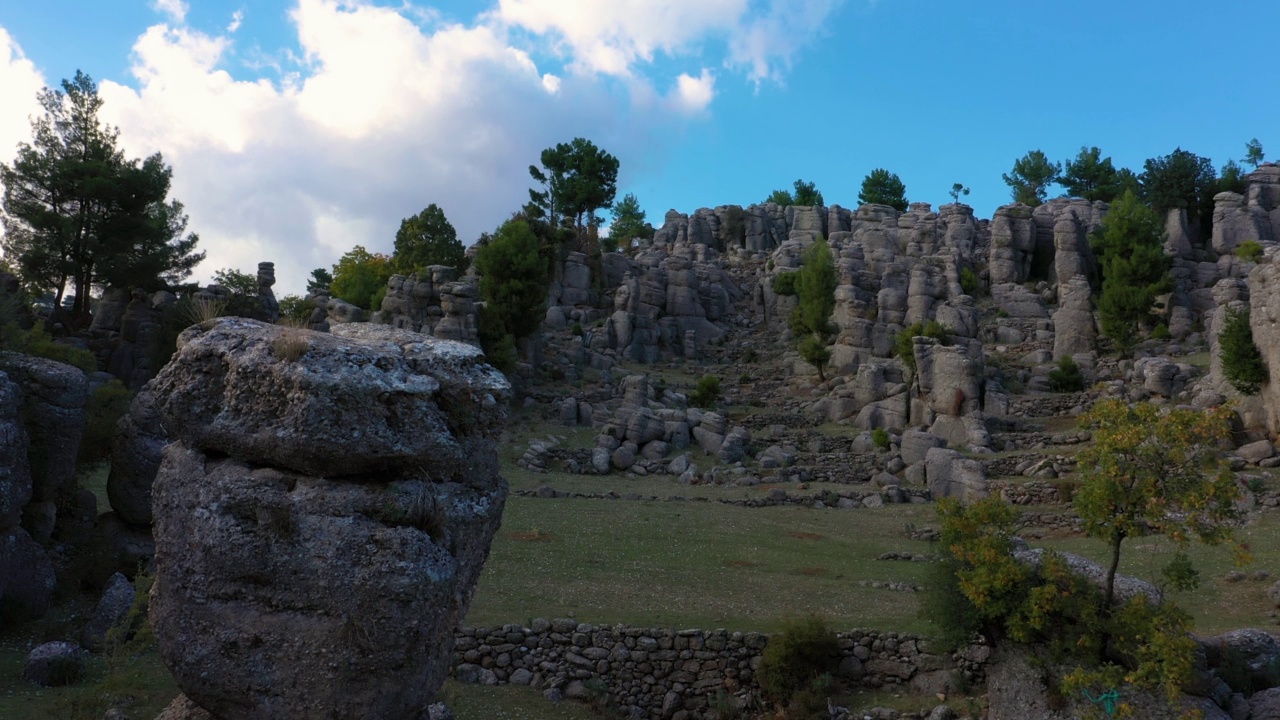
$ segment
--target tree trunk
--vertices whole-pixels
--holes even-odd
[[[1103,622],[1103,629],[1099,651],[1099,662],[1105,662],[1107,658],[1107,652],[1111,635],[1108,627],[1111,616],[1112,603],[1114,599],[1114,585],[1120,559],[1121,545],[1126,536],[1121,531],[1111,537],[1112,548],[1112,555],[1107,574],[1102,606],[1101,615]]]

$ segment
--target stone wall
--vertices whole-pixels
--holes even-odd
[[[461,682],[491,685],[516,684],[543,689],[548,698],[603,699],[630,717],[683,720],[712,717],[717,696],[742,708],[752,706],[759,698],[754,676],[769,640],[768,635],[721,630],[680,630],[593,625],[570,619],[534,619],[528,628],[513,623],[494,628],[463,627],[456,634],[453,674]],[[838,633],[841,655],[840,674],[864,688],[910,688],[918,694],[948,693],[960,675],[969,684],[982,682],[990,647],[974,644],[953,655],[933,654],[927,641],[913,635],[862,630]]]

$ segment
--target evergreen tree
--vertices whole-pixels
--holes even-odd
[[[555,228],[565,221],[571,221],[580,237],[587,225],[587,219],[598,209],[610,206],[614,200],[619,160],[580,136],[569,143],[562,143],[544,150],[540,157],[543,168],[529,166],[530,176],[544,187],[542,191],[530,190],[531,203],[526,206],[526,213],[535,219],[545,219]]]
[[[1216,173],[1210,160],[1177,148],[1168,155],[1146,160],[1141,178],[1143,198],[1162,219],[1173,209],[1186,209],[1189,226],[1199,228],[1201,237],[1210,237],[1213,205],[1212,196],[1217,193]]]
[[[205,256],[196,252],[197,235],[185,233],[187,222],[181,203],[167,199],[172,175],[159,153],[140,161],[127,159],[117,145],[119,131],[100,122],[98,115],[103,103],[93,79],[78,70],[74,80],[63,80],[60,91],[46,88],[37,95],[44,114],[32,121],[33,143],[21,143],[12,165],[0,165],[0,180],[3,184],[4,254],[15,262],[26,284],[54,294],[55,306],[60,307],[68,283],[75,293],[70,310],[76,323],[86,320],[93,286],[137,287],[158,289],[180,283]]]
[[[1093,237],[1093,249],[1102,267],[1103,283],[1098,305],[1104,334],[1111,338],[1122,352],[1127,352],[1134,343],[1138,326],[1149,318],[1155,297],[1170,288],[1172,282],[1168,273],[1169,262],[1163,251],[1163,225],[1158,216],[1140,202],[1133,193],[1128,191],[1113,203],[1099,230]]]
[[[897,175],[882,168],[876,168],[864,178],[859,194],[859,201],[864,204],[869,203],[888,205],[900,211],[905,211],[909,205],[905,195],[905,186]]]
[[[824,206],[824,200],[822,195],[816,188],[815,183],[797,179],[794,184],[793,204],[803,206]]]
[[[637,197],[632,193],[628,193],[611,208],[613,220],[610,229],[610,236],[615,244],[629,242],[635,238],[651,238],[653,234],[653,227],[645,222],[645,212],[641,209]]]
[[[327,270],[323,268],[315,268],[310,275],[307,284],[307,290],[309,293],[319,291],[329,291],[331,285],[333,281],[332,274]]]
[[[1003,180],[1011,187],[1013,200],[1033,207],[1043,203],[1047,195],[1047,187],[1056,181],[1061,171],[1061,165],[1050,162],[1045,154],[1038,149],[1029,152],[1024,156],[1016,161],[1011,174],[1003,174]]]
[[[409,274],[433,265],[441,265],[454,268],[460,275],[465,273],[469,265],[469,261],[453,227],[439,207],[433,203],[417,214],[403,220],[395,238],[391,269],[400,274]]]
[[[1267,367],[1253,339],[1250,322],[1250,313],[1247,307],[1244,311],[1226,310],[1226,320],[1218,338],[1221,351],[1223,373],[1225,377],[1237,391],[1244,395],[1256,395],[1269,376]]]
[[[1110,202],[1121,193],[1117,171],[1113,166],[1110,157],[1101,158],[1100,150],[1097,146],[1088,148],[1082,147],[1075,159],[1066,163],[1060,182],[1070,196],[1083,198],[1092,201],[1101,201]]]
[[[838,281],[833,255],[829,245],[820,237],[804,253],[801,267],[795,277],[795,287],[799,302],[793,323],[793,331],[797,336],[798,348],[805,360],[817,368],[820,381],[825,381],[824,367],[831,355],[828,345],[835,329],[830,319],[835,303],[835,291]]]
[[[971,189],[958,182],[954,183],[949,193],[953,200],[953,203],[958,204],[961,196],[966,196],[970,194],[970,190]]]
[[[480,279],[480,295],[485,304],[481,320],[481,341],[492,363],[498,357],[508,358],[515,343],[537,331],[546,313],[548,269],[547,260],[541,252],[538,237],[527,221],[511,220],[500,227],[492,236],[488,244],[477,252],[475,262]]]
[[[785,207],[796,203],[790,191],[783,189],[776,189],[763,201],[763,205],[773,203]]]
[[[1255,170],[1264,162],[1264,155],[1262,145],[1255,137],[1246,144],[1246,156],[1243,162],[1253,166]]]

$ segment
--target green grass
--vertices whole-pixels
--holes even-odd
[[[867,627],[919,632],[931,627],[917,616],[918,599],[914,594],[860,587],[859,581],[890,580],[923,583],[926,564],[874,560],[886,551],[937,552],[929,543],[906,540],[903,529],[906,524],[922,525],[934,521],[933,507],[913,505],[891,506],[876,510],[840,511],[790,507],[751,509],[708,503],[578,500],[511,498],[466,622],[474,626],[526,621],[535,617],[573,617],[589,623],[626,623],[639,626],[774,631],[789,617],[817,613],[839,628]]]
[[[1238,567],[1234,564],[1231,550],[1226,546],[1212,547],[1195,544],[1189,545],[1188,552],[1202,580],[1197,590],[1172,594],[1171,598],[1194,617],[1197,634],[1208,636],[1243,627],[1275,627],[1275,622],[1266,614],[1275,608],[1264,592],[1280,578],[1275,575],[1276,568],[1280,568],[1280,514],[1270,510],[1238,532],[1238,538],[1250,546],[1253,563]],[[1121,572],[1152,581],[1160,580],[1160,569],[1171,559],[1175,548],[1171,541],[1156,536],[1131,538],[1122,545]],[[1032,544],[1078,553],[1104,563],[1109,560],[1107,550],[1102,542],[1085,538],[1046,539]],[[1272,578],[1260,581],[1250,579],[1232,583],[1223,579],[1232,569],[1251,573],[1258,570],[1272,571]]]
[[[765,497],[772,488],[782,487],[790,494],[808,496],[826,491],[843,492],[869,489],[859,485],[818,482],[805,483],[807,489],[800,489],[799,484],[779,481],[775,482],[766,476],[761,484],[751,486],[687,485],[679,483],[674,475],[649,475],[629,478],[617,472],[605,476],[589,475],[575,475],[557,472],[537,473],[512,466],[504,468],[502,472],[512,491],[534,490],[547,486],[563,492],[600,494],[612,492],[620,494],[633,493],[665,499],[670,496],[698,498],[737,500]],[[709,469],[712,465],[710,458],[700,457],[701,450],[693,453],[693,463]]]
[[[93,492],[97,499],[97,507],[100,514],[110,509],[110,505],[106,487],[110,468],[110,462],[101,462],[81,469],[78,474],[78,481],[80,486]]]
[[[464,685],[451,680],[446,682],[441,695],[453,712],[456,720],[586,720],[598,718],[586,704],[573,701],[550,702],[543,697],[541,691],[521,686],[492,686]]]
[[[88,661],[86,679],[73,686],[57,688],[42,688],[22,682],[20,674],[29,649],[6,640],[0,648],[0,717],[9,720],[46,720],[53,717],[62,720],[100,720],[109,708],[126,707],[129,717],[144,719],[154,718],[180,692],[154,648],[129,659],[109,660],[97,655]]]

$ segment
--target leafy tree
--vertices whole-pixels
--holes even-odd
[[[794,191],[793,200],[795,205],[806,206],[823,206],[824,202],[822,194],[816,188],[815,183],[798,179],[793,183]]]
[[[1264,159],[1263,147],[1256,137],[1246,144],[1246,155],[1242,162],[1252,165],[1255,170],[1263,163]]]
[[[580,136],[569,143],[561,143],[542,152],[540,159],[543,167],[530,166],[529,171],[532,178],[543,186],[543,191],[530,190],[532,216],[537,219],[546,218],[552,226],[558,226],[562,220],[571,220],[580,235],[586,226],[585,219],[599,209],[610,206],[614,200],[619,160]]]
[[[954,203],[958,204],[960,196],[968,196],[971,189],[958,182],[953,184],[949,194],[952,198]]]
[[[1193,537],[1210,546],[1230,541],[1235,547],[1238,559],[1245,557],[1243,546],[1234,543],[1230,521],[1236,518],[1237,485],[1229,466],[1219,454],[1218,446],[1230,438],[1229,409],[1198,410],[1176,409],[1165,411],[1150,403],[1127,404],[1118,400],[1103,400],[1082,418],[1082,424],[1092,428],[1093,444],[1079,455],[1081,484],[1074,497],[1074,509],[1083,522],[1086,535],[1108,542],[1110,554],[1102,605],[1104,615],[1110,611],[1123,542],[1130,537],[1154,533],[1165,536],[1184,548]]]
[[[798,330],[798,349],[805,360],[817,368],[820,381],[825,381],[824,366],[830,359],[831,353],[827,346],[835,329],[829,318],[834,309],[838,279],[831,250],[823,238],[818,238],[804,253],[800,270],[795,273],[794,287],[799,301],[793,329]]]
[[[323,268],[316,268],[311,273],[307,283],[307,289],[308,293],[320,291],[328,292],[333,281],[333,275],[327,270]]]
[[[1103,284],[1098,304],[1104,333],[1114,341],[1123,353],[1133,345],[1137,326],[1149,318],[1155,297],[1170,288],[1172,282],[1168,273],[1169,261],[1163,251],[1164,227],[1159,217],[1140,202],[1132,192],[1127,191],[1110,208],[1092,242],[1094,251],[1102,267]]]
[[[167,200],[172,175],[159,153],[140,161],[127,159],[117,145],[118,131],[99,122],[98,113],[103,103],[93,79],[78,70],[74,79],[62,81],[61,91],[46,88],[37,95],[44,115],[32,120],[33,143],[20,143],[13,165],[0,165],[0,180],[4,185],[4,254],[15,261],[26,283],[54,294],[55,307],[61,307],[68,283],[75,289],[71,312],[78,322],[87,317],[92,287],[101,285],[156,289],[181,282],[205,256],[195,252],[197,235],[184,235],[187,220],[180,202]]]
[[[433,203],[415,215],[403,220],[396,234],[392,259],[392,268],[396,273],[409,274],[432,265],[442,265],[452,267],[460,274],[465,273],[469,264],[463,245],[458,239],[455,229],[447,219],[443,211]]]
[[[613,221],[610,227],[610,236],[615,242],[622,241],[628,242],[634,238],[652,238],[654,232],[653,227],[645,222],[645,212],[641,209],[637,198],[633,193],[629,193],[611,207]]]
[[[547,296],[548,262],[540,250],[538,238],[528,223],[522,220],[513,220],[505,223],[494,233],[489,243],[477,252],[475,262],[480,278],[480,294],[486,305],[481,319],[482,343],[492,363],[495,355],[509,356],[516,342],[536,332],[545,316]]]
[[[315,303],[299,295],[289,294],[279,299],[279,309],[281,321],[286,320],[295,323],[304,323],[308,321],[315,309]]]
[[[882,168],[876,168],[864,178],[859,195],[859,202],[888,205],[900,211],[905,211],[909,205],[905,195],[905,186],[896,174]]]
[[[224,268],[215,272],[213,278],[214,284],[221,286],[230,291],[231,297],[221,314],[225,315],[261,319],[263,315],[259,299],[259,287],[256,275],[228,268]]]
[[[796,203],[793,198],[791,192],[784,189],[779,189],[774,191],[764,200],[764,204],[768,204],[773,203],[785,207]]]
[[[1070,355],[1064,355],[1060,359],[1057,367],[1051,370],[1048,375],[1048,382],[1051,392],[1079,392],[1083,390],[1084,380],[1081,370],[1078,365]]]
[[[720,377],[713,375],[704,375],[697,381],[694,391],[689,394],[689,404],[699,408],[714,408],[721,394]]]
[[[1120,197],[1126,192],[1130,192],[1139,197],[1143,197],[1143,189],[1140,177],[1128,168],[1119,168],[1116,173],[1117,193],[1114,197]]]
[[[895,338],[894,352],[913,374],[916,368],[914,354],[914,337],[929,337],[937,340],[942,344],[947,346],[950,342],[950,335],[946,327],[936,321],[930,321],[926,323],[917,321],[899,332]]]
[[[794,205],[807,206],[824,206],[823,196],[816,188],[815,183],[797,179],[793,184],[794,192],[783,189],[775,190],[764,200],[764,204],[772,203],[784,206]]]
[[[392,274],[392,260],[387,255],[379,253],[371,253],[362,246],[358,245],[342,256],[334,267],[332,273],[333,279],[330,288],[334,296],[366,310],[375,310],[386,290],[386,285]]]
[[[1171,209],[1186,209],[1189,225],[1200,228],[1202,236],[1207,237],[1210,227],[1212,212],[1212,197],[1216,192],[1216,173],[1210,160],[1177,148],[1166,156],[1146,160],[1141,178],[1144,198],[1162,219]]]
[[[1223,372],[1225,377],[1237,391],[1244,395],[1256,395],[1268,377],[1268,369],[1253,339],[1250,322],[1250,313],[1247,308],[1241,311],[1227,309],[1224,326],[1219,335]]]
[[[1244,170],[1235,160],[1229,160],[1222,168],[1212,195],[1220,192],[1233,192],[1243,194],[1247,192],[1247,183],[1244,178]]]
[[[1121,193],[1119,178],[1110,157],[1102,158],[1100,149],[1095,146],[1088,148],[1082,147],[1076,158],[1066,163],[1060,182],[1070,196],[1083,198],[1092,201],[1101,201],[1110,202]]]
[[[1011,187],[1013,200],[1033,207],[1043,203],[1046,198],[1048,186],[1056,181],[1062,169],[1060,164],[1050,162],[1045,154],[1038,149],[1029,152],[1021,158],[1016,160],[1011,174],[1006,174],[1002,176],[1005,183]]]

